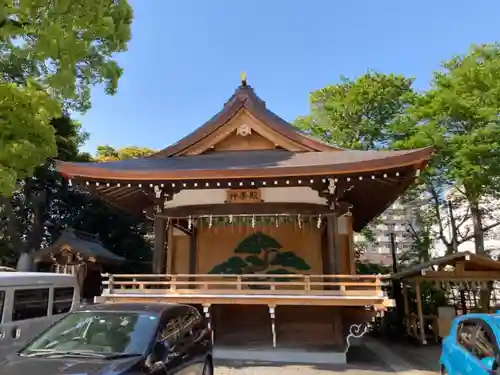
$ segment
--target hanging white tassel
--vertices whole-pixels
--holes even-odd
[[[302,225],[301,218],[300,214],[298,214],[297,219],[298,223],[298,227],[301,228],[302,228]]]
[[[251,221],[252,228],[255,228],[255,223],[256,225],[255,219],[255,215],[253,215],[252,218],[252,223]]]
[[[212,215],[210,215],[209,218],[209,228],[213,227],[212,226]]]
[[[188,229],[191,230],[192,226],[192,220],[191,215],[189,215],[188,220]]]
[[[233,220],[233,215],[229,215],[229,223],[232,224]]]
[[[71,187],[72,185],[72,181],[70,178],[68,181],[68,186]]]
[[[277,228],[279,225],[279,219],[277,214],[275,218],[275,224]]]
[[[318,217],[317,222],[317,228],[319,229],[321,226],[322,222],[322,218],[321,213]]]

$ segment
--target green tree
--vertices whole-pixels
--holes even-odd
[[[5,2],[0,5],[0,166],[0,195],[12,196],[16,182],[32,175],[36,167],[57,153],[57,149],[54,131],[50,123],[51,119],[61,117],[63,108],[84,111],[90,107],[90,90],[93,85],[104,84],[107,93],[114,94],[122,71],[113,58],[114,53],[125,51],[130,37],[130,26],[132,19],[132,9],[126,0],[63,0],[57,1],[45,0],[35,1],[22,0]]]
[[[10,264],[21,254],[27,254],[40,248],[47,237],[47,231],[51,230],[52,217],[55,223],[62,218],[50,212],[67,193],[68,188],[66,183],[54,170],[52,160],[49,159],[45,164],[34,169],[33,176],[25,178],[19,185],[20,187],[11,198],[4,196],[0,197],[3,216],[5,221],[3,229],[8,239],[8,245],[4,248],[7,260]],[[87,138],[87,134],[82,131],[81,124],[72,120],[68,114],[58,118],[53,118],[50,123],[54,134],[58,151],[58,159],[72,161],[89,160],[89,156],[78,152],[79,148]],[[27,268],[31,267],[26,263]]]
[[[310,115],[297,118],[295,126],[306,133],[319,138],[331,144],[349,149],[366,150],[393,148],[396,141],[406,138],[406,134],[401,132],[400,121],[404,116],[408,108],[415,103],[417,96],[412,88],[413,79],[398,75],[369,72],[354,80],[342,77],[339,83],[327,86],[310,94]],[[373,227],[379,222],[376,218],[372,223],[361,232],[365,239],[364,244],[374,242]],[[364,251],[363,244],[358,243],[355,250],[358,254]]]
[[[436,147],[436,153],[425,176],[427,184],[433,189],[435,195],[440,195],[439,186],[453,186],[466,200],[473,225],[473,237],[477,254],[485,254],[484,243],[485,232],[499,225],[500,221],[488,225],[484,225],[486,210],[481,204],[487,197],[498,197],[499,191],[500,161],[500,127],[498,116],[500,109],[500,45],[496,44],[472,46],[467,54],[455,57],[443,64],[443,71],[435,73],[432,87],[421,97],[412,110],[409,119],[413,128],[408,132],[413,134],[408,141],[404,142],[403,147],[416,147],[431,144]]]
[[[412,88],[412,79],[397,75],[370,72],[354,80],[342,77],[340,83],[327,86],[310,94],[311,113],[307,116],[299,117],[294,124],[303,131],[313,136],[318,137],[331,144],[350,149],[367,150],[391,148],[394,141],[398,139],[398,122],[408,107],[414,103],[416,96]]]
[[[129,146],[116,149],[108,145],[101,145],[103,146],[98,146],[95,158],[96,161],[102,161],[100,162],[109,161],[126,160],[150,156],[156,152],[148,147]]]

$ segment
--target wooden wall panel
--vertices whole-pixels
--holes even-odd
[[[172,255],[172,261],[173,267],[172,274],[187,274],[189,271],[189,236],[185,235],[179,236],[174,236],[174,252]]]
[[[201,228],[198,231],[198,244],[197,273],[209,273],[213,267],[226,261],[233,256],[241,256],[243,258],[251,254],[235,254],[234,251],[240,242],[252,234],[259,231],[273,238],[282,245],[282,251],[291,251],[297,256],[301,258],[310,266],[310,270],[306,271],[290,268],[294,273],[317,274],[322,274],[322,266],[320,232],[315,226],[300,228],[294,224],[284,224],[277,227],[273,225],[252,228],[251,226],[245,226]]]

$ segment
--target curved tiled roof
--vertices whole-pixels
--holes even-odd
[[[245,84],[242,84],[225,104],[222,110],[215,115],[204,124],[177,142],[149,157],[153,158],[177,155],[185,149],[208,136],[221,127],[242,109],[246,109],[258,119],[283,136],[304,146],[312,151],[324,151],[341,150],[341,148],[336,147],[310,136],[305,134],[267,108],[264,101],[257,96],[252,87]]]
[[[99,179],[104,178],[130,180],[170,180],[230,177],[235,178],[270,177],[329,174],[342,174],[372,172],[389,168],[403,167],[420,163],[427,160],[433,148],[425,148],[416,150],[402,151],[362,151],[348,150],[340,152],[292,152],[277,150],[249,151],[234,151],[188,156],[153,158],[143,158],[101,163],[83,163],[57,162],[57,169],[65,175]]]

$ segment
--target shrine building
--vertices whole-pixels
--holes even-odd
[[[375,311],[384,309],[392,304],[382,289],[379,275],[356,275],[353,232],[359,231],[394,202],[415,181],[432,152],[432,148],[398,151],[359,151],[339,148],[305,134],[269,110],[243,78],[241,84],[216,115],[184,138],[149,157],[119,161],[87,163],[57,162],[57,170],[74,184],[81,185],[115,207],[154,222],[154,248],[152,273],[145,275],[110,275],[104,297],[105,301],[162,301],[197,305],[211,323],[216,348],[254,347],[262,349],[260,356],[275,355],[281,349],[309,347],[336,354],[345,359],[346,337],[362,327]]]

